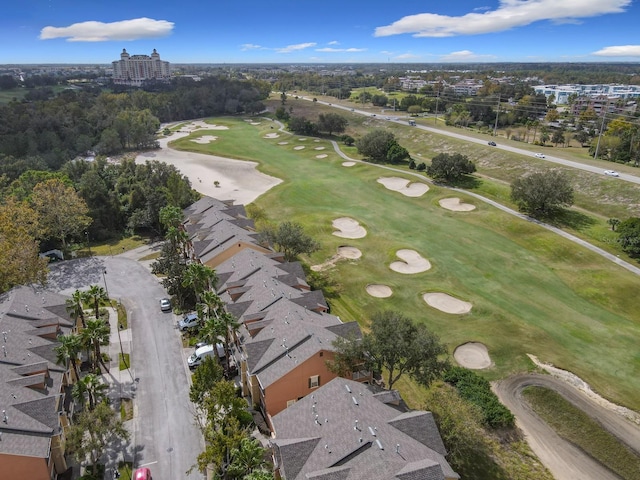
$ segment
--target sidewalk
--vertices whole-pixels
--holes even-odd
[[[115,411],[120,415],[122,399],[134,399],[137,385],[134,373],[131,368],[119,370],[120,353],[131,354],[131,328],[120,329],[116,308],[108,308],[110,329],[110,343],[106,350],[110,358],[109,372],[103,374],[102,379],[108,387],[107,395]],[[113,444],[106,450],[104,459],[106,468],[105,478],[113,478],[113,469],[117,468],[118,462],[133,462],[133,448],[126,448],[135,446],[135,436],[134,419],[124,421],[124,425],[131,435],[128,442]],[[135,418],[135,410],[133,402],[131,402],[132,413]],[[130,366],[130,357],[126,364]]]

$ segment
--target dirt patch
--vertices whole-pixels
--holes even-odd
[[[472,304],[468,302],[463,301],[444,293],[434,292],[424,294],[423,298],[426,303],[432,307],[446,313],[455,314],[464,314],[470,312],[472,308]]]
[[[347,167],[351,167],[357,164],[356,163],[356,162],[351,161],[347,161],[342,163],[342,166]]]
[[[461,211],[465,212],[475,210],[476,206],[471,204],[465,203],[461,203],[460,199],[456,197],[441,199],[439,203],[441,207],[453,211]]]
[[[417,197],[421,196],[429,190],[429,188],[426,184],[418,182],[410,183],[410,180],[397,177],[381,177],[376,181],[388,189],[394,191],[401,193],[406,196],[413,197]]]
[[[387,298],[391,296],[393,292],[389,286],[380,284],[370,284],[366,286],[366,290],[369,295],[373,297],[380,298]]]
[[[195,143],[202,144],[208,144],[218,139],[218,137],[216,136],[209,135],[206,135],[190,140]]]
[[[333,235],[344,238],[349,238],[353,239],[366,237],[366,232],[365,228],[360,225],[358,221],[347,217],[343,217],[336,219],[332,222],[332,226],[339,231],[333,232]]]
[[[489,368],[492,364],[487,348],[484,344],[476,342],[468,342],[457,347],[454,351],[454,357],[457,363],[461,366],[470,369],[482,369]]]
[[[419,253],[413,250],[401,249],[396,252],[396,256],[404,261],[397,261],[390,264],[390,269],[399,273],[408,274],[412,274],[421,273],[430,269],[431,265],[429,261],[421,256]]]
[[[338,248],[338,249],[336,254],[324,263],[318,265],[314,265],[309,268],[314,271],[322,271],[331,267],[335,265],[339,261],[347,259],[354,260],[359,258],[363,255],[360,250],[354,247],[348,246],[342,246]]]

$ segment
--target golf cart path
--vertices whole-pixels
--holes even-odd
[[[625,261],[610,253],[576,236],[562,230],[516,211],[497,202],[484,197],[478,194],[462,189],[441,185],[438,186],[473,197],[500,210],[529,222],[534,223],[583,247],[628,270],[636,275],[640,276],[640,268],[630,263]],[[411,172],[407,172],[403,170],[383,165],[375,164],[355,159],[349,157],[341,151],[337,142],[331,141],[335,151],[339,156],[348,161],[365,164],[371,166],[395,172],[413,176],[424,182],[434,183],[422,174]]]

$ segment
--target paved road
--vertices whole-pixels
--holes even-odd
[[[478,138],[459,133],[418,124],[414,128],[430,132],[485,146],[487,146],[488,140]],[[539,160],[542,160],[581,170],[604,175],[604,168],[589,165],[545,154],[545,158]],[[376,119],[400,124],[407,125],[407,117],[398,117],[395,112],[389,112],[389,114],[376,114]],[[370,117],[373,116],[371,112],[323,101],[316,101],[318,103]],[[530,150],[499,144],[495,148],[505,150],[510,152],[524,155],[528,157],[533,157],[536,152],[531,152]],[[637,184],[640,184],[640,177],[624,173],[620,173],[618,180],[622,180]],[[313,99],[303,96],[298,98],[311,101]]]
[[[132,374],[136,381],[132,444],[134,451],[134,467],[149,466],[155,480],[198,479],[204,478],[197,470],[190,475],[185,474],[195,463],[197,455],[204,447],[202,435],[194,423],[193,408],[188,398],[188,373],[179,334],[175,326],[177,318],[172,313],[162,313],[159,308],[159,299],[166,296],[164,289],[142,264],[125,255],[118,257],[95,257],[62,262],[53,267],[49,287],[64,294],[69,294],[78,288],[82,289],[91,284],[105,286],[105,279],[110,297],[118,299],[125,305],[132,334],[131,362]]]
[[[578,408],[593,418],[612,434],[631,449],[640,455],[640,427],[622,416],[596,403],[577,389],[560,380],[548,375],[522,374],[513,376],[494,384],[494,390],[500,399],[516,417],[518,425],[524,432],[532,449],[557,480],[620,480],[618,476],[612,473],[572,444],[559,437],[544,421],[540,419],[522,398],[522,390],[528,386],[540,386],[556,391]]]

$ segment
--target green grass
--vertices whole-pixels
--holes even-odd
[[[135,236],[119,239],[113,239],[98,243],[90,242],[90,246],[81,248],[76,251],[78,257],[84,257],[93,255],[104,256],[110,256],[119,254],[131,250],[149,243],[150,238],[138,235],[133,235]]]
[[[535,412],[561,436],[578,447],[626,480],[640,480],[640,457],[623,445],[613,436],[603,429],[597,422],[575,407],[556,392],[542,387],[527,387],[523,392],[524,399],[531,405]]]
[[[122,354],[121,352],[118,356],[119,358],[119,370],[126,370],[130,365],[130,354],[126,353]]]
[[[299,141],[299,136],[284,135],[276,139],[264,139],[272,122],[264,121],[257,127],[239,119],[223,118],[214,122],[230,126],[229,130],[215,130],[218,141],[202,146],[186,139],[175,142],[174,147],[257,161],[262,171],[285,180],[254,202],[274,221],[291,220],[301,223],[307,232],[322,244],[322,249],[306,260],[312,265],[321,263],[333,255],[339,245],[354,245],[364,253],[360,260],[338,263],[334,271],[341,284],[342,296],[331,300],[332,312],[345,320],[356,320],[366,325],[372,313],[381,309],[395,309],[435,330],[452,351],[459,344],[472,340],[486,343],[496,367],[483,373],[491,380],[533,368],[525,354],[530,353],[582,377],[605,397],[635,409],[640,408],[640,356],[634,353],[640,332],[640,299],[637,294],[638,277],[544,229],[501,212],[474,199],[455,194],[479,207],[471,213],[451,212],[438,207],[438,200],[452,194],[434,186],[422,198],[411,198],[388,190],[376,182],[378,177],[400,175],[367,165],[344,168],[341,159],[332,151],[329,142]],[[426,306],[421,294],[431,291],[446,292],[473,304],[472,313],[462,316],[448,315]],[[401,247],[415,250],[431,261],[432,270],[409,276],[393,272],[388,267]],[[331,222],[342,215],[354,218],[368,230],[365,239],[348,240],[333,236]],[[394,289],[392,298],[374,299],[364,292],[367,283],[383,283]],[[327,159],[317,160],[315,146],[326,146]],[[505,195],[503,186],[492,186],[497,195]],[[361,127],[371,126],[371,120],[360,117]],[[295,145],[306,145],[305,150],[293,151]],[[191,137],[207,134],[203,129]],[[288,141],[289,145],[278,145],[278,141]]]

